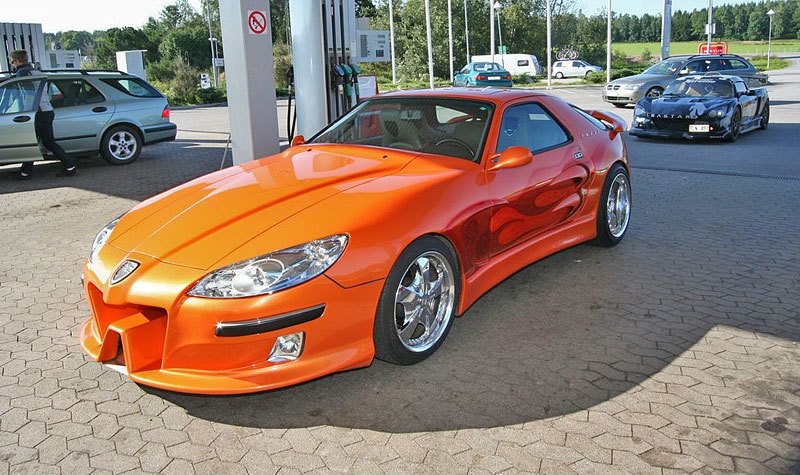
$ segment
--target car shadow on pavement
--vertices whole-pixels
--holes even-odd
[[[58,178],[54,175],[61,170],[61,165],[57,161],[37,162],[31,179],[24,181],[14,181],[9,172],[19,169],[17,165],[12,165],[0,167],[0,194],[42,190],[64,187],[78,188],[103,194],[136,200],[142,200],[197,177],[218,170],[221,165],[227,139],[196,139],[192,138],[151,145],[144,148],[138,160],[128,165],[116,166],[110,165],[98,155],[77,157],[79,171],[76,176],[67,178]],[[224,166],[231,166],[231,155],[229,150]]]
[[[648,413],[652,403],[669,405],[681,397],[691,398],[694,390],[680,387],[681,373],[697,375],[703,369],[715,366],[703,383],[742,390],[765,407],[777,407],[779,398],[744,369],[755,365],[741,340],[763,334],[777,336],[790,347],[800,340],[800,323],[795,315],[800,306],[800,295],[791,257],[781,261],[769,251],[752,253],[753,242],[774,239],[773,234],[800,228],[799,223],[781,220],[768,226],[751,226],[760,214],[757,207],[770,204],[775,197],[756,190],[745,201],[733,189],[705,201],[686,202],[669,197],[703,194],[718,177],[689,176],[669,188],[654,186],[659,172],[638,171],[643,206],[634,209],[634,222],[625,241],[611,250],[582,244],[524,268],[484,296],[457,321],[441,350],[419,365],[402,367],[377,361],[369,368],[334,375],[283,390],[239,396],[200,396],[145,389],[182,407],[192,416],[238,426],[281,429],[327,425],[403,433],[511,426],[606,405]],[[800,418],[798,409],[785,401],[788,417]],[[800,255],[797,244],[785,249],[786,256]],[[672,389],[682,396],[667,393],[668,382]],[[697,391],[696,398],[709,398]]]

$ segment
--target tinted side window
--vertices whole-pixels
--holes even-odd
[[[42,80],[28,80],[10,83],[0,86],[0,114],[8,114],[35,111],[38,107],[38,103],[36,100],[37,93]]]
[[[749,65],[743,61],[741,60],[736,59],[732,59],[728,62],[730,62],[730,67],[733,69],[749,69]]]
[[[597,127],[602,130],[607,130],[610,128],[602,122],[576,106],[570,104],[573,109]]]
[[[743,82],[738,81],[734,81],[734,86],[737,93],[743,93],[747,91],[747,88]]]
[[[707,70],[705,62],[706,61],[700,60],[690,62],[684,66],[683,70],[685,70],[689,73],[697,73],[706,72]]]
[[[154,88],[143,80],[136,78],[123,78],[119,79],[102,79],[103,82],[126,94],[136,97],[161,97],[161,94]]]
[[[63,79],[48,82],[47,90],[51,103],[54,108],[59,108],[85,105],[104,102],[105,98],[97,89],[87,82],[81,79]]]
[[[503,116],[496,149],[496,153],[500,153],[510,146],[523,146],[535,152],[552,148],[565,143],[570,140],[566,131],[557,123],[553,117],[538,104],[534,103],[529,103],[510,107],[506,110]]]
[[[573,61],[572,66],[575,67],[582,67],[583,65],[583,63],[579,61]]]
[[[517,62],[517,66],[528,66],[529,64],[529,60],[518,60]]]
[[[561,67],[562,62],[561,64],[561,62],[557,62],[555,63],[554,63],[553,67]]]

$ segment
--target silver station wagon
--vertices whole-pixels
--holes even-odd
[[[56,141],[71,155],[99,154],[111,164],[118,165],[131,163],[139,157],[143,146],[159,142],[175,140],[178,127],[170,121],[170,110],[166,99],[162,94],[141,78],[118,71],[95,71],[89,70],[51,71],[45,70],[41,74],[17,78],[0,76],[0,165],[35,161],[44,159],[35,134],[34,119],[41,94],[47,94],[55,111],[54,134]]]

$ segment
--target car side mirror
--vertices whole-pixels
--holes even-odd
[[[745,95],[750,96],[756,96],[757,94],[757,92],[755,90],[749,89],[745,92]]]
[[[520,167],[531,163],[533,159],[533,155],[530,149],[522,146],[510,146],[501,153],[493,156],[490,160],[488,170],[491,171]]]
[[[297,135],[292,139],[291,144],[290,146],[293,147],[305,144],[305,137],[302,135]]]

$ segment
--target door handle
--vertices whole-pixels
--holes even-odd
[[[107,108],[102,106],[100,106],[92,109],[92,112],[99,113],[106,112],[107,110]]]
[[[13,121],[18,123],[22,123],[30,121],[31,117],[26,115],[22,115],[13,118]]]

